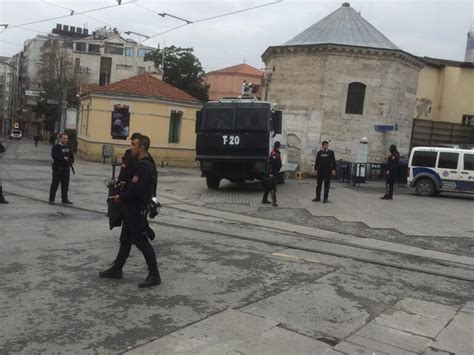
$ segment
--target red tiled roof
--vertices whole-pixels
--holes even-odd
[[[95,89],[99,87],[97,84],[80,84],[80,90],[79,90],[81,95],[82,95],[95,90]]]
[[[237,65],[225,68],[207,73],[206,75],[218,73],[219,74],[241,74],[246,75],[263,76],[263,72],[260,70],[247,64],[240,64],[238,65]]]
[[[179,89],[154,77],[154,76],[148,73],[147,73],[126,79],[107,85],[98,87],[93,90],[95,92],[117,93],[124,94],[128,94],[137,96],[154,97],[159,97],[169,99],[199,102],[199,100]]]

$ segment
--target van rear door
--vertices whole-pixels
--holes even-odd
[[[462,190],[474,192],[474,152],[470,153],[464,152],[461,163],[463,168],[460,171],[460,186]]]

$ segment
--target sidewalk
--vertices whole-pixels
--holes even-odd
[[[279,354],[284,355],[289,354],[348,355],[359,354],[376,355],[413,355],[417,354],[436,355],[472,355],[474,351],[474,302],[468,302],[463,307],[457,308],[409,298],[405,298],[389,309],[382,313],[338,344],[331,348],[331,338],[316,340],[285,329],[284,319],[270,319],[265,313],[265,305],[256,304],[236,310],[228,309],[186,328],[128,352],[127,355],[178,354],[266,354],[270,355]]]

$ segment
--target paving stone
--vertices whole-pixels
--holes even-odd
[[[327,344],[310,338],[288,330],[283,329],[278,327],[274,327],[248,340],[242,339],[240,343],[234,345],[234,349],[240,353],[245,354],[274,355],[301,354],[309,354],[328,355],[332,353],[331,347]]]
[[[261,316],[267,319],[271,319],[283,324],[288,328],[296,330],[300,333],[316,339],[324,334],[329,334],[335,338],[343,339],[364,325],[371,316],[357,301],[340,295],[337,291],[337,286],[321,284],[310,284],[299,288],[288,290],[254,303],[241,309],[242,311]]]
[[[452,355],[451,353],[443,351],[438,349],[434,349],[430,347],[431,348],[426,349],[423,353],[423,355]]]
[[[451,328],[455,328],[459,330],[460,331],[469,333],[473,335],[474,338],[474,314],[471,313],[459,312],[448,326],[449,330]]]
[[[374,353],[377,355],[391,355],[388,353],[384,352],[374,349],[367,348],[361,345],[360,345],[345,341],[343,341],[336,346],[335,349],[342,352],[346,354],[355,355],[374,355]]]
[[[454,307],[440,304],[411,298],[405,298],[396,304],[395,308],[406,312],[420,315],[425,317],[434,318],[447,321],[452,319],[455,315],[458,310]]]
[[[210,344],[221,343],[225,343],[237,339],[251,339],[255,337],[259,337],[262,332],[278,325],[276,321],[267,320],[263,318],[239,311],[230,309],[205,319],[181,330],[182,334],[205,341]]]
[[[360,336],[354,335],[346,339],[347,342],[355,344],[369,350],[368,354],[373,354],[373,353],[377,354],[383,353],[381,354],[400,355],[412,355],[417,353],[411,351],[386,344],[370,339]],[[350,354],[354,354],[351,351]],[[335,349],[339,350],[337,347]],[[340,350],[345,351],[341,349]]]
[[[210,344],[202,340],[196,339],[183,334],[172,334],[125,353],[127,355],[159,355],[163,354],[172,355],[219,355],[223,354],[228,355],[237,355],[242,354],[230,349],[224,344]]]
[[[447,320],[441,320],[422,316],[415,314],[410,314],[403,311],[395,311],[391,314],[382,314],[375,318],[373,322],[393,328],[419,335],[432,338],[435,338],[447,324]]]
[[[379,324],[369,323],[354,335],[360,336],[374,340],[378,342],[390,345],[396,347],[415,352],[420,352],[426,348],[432,343],[432,339],[407,333],[399,330],[387,327]]]
[[[470,314],[474,314],[474,302],[468,302],[461,308],[460,312],[468,313]]]
[[[443,350],[458,355],[470,355],[474,354],[474,339],[473,335],[467,332],[460,331],[458,327],[448,327],[438,336],[431,346],[435,349]]]

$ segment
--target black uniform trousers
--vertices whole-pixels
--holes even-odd
[[[147,226],[146,214],[142,214],[137,210],[127,212],[123,222],[120,238],[120,248],[115,262],[115,266],[120,269],[124,266],[129,255],[133,243],[141,251],[144,257],[150,273],[158,272],[157,269],[156,255],[154,250],[148,239],[146,228]]]
[[[392,172],[390,172],[390,174],[385,176],[386,184],[386,194],[391,197],[393,194],[395,179],[395,174]]]
[[[69,168],[53,168],[52,175],[52,181],[50,189],[49,201],[54,201],[59,184],[61,184],[61,193],[62,201],[64,202],[68,200],[68,193],[70,176],[70,172]]]
[[[324,172],[318,171],[317,179],[316,192],[316,197],[319,198],[321,197],[321,191],[323,183],[324,181],[324,199],[327,199],[329,195],[330,184],[331,176],[331,172]]]
[[[274,174],[276,175],[272,175],[272,177],[269,177],[265,179],[265,189],[264,196],[267,197],[270,192],[273,191],[277,192],[278,178],[278,174]]]

